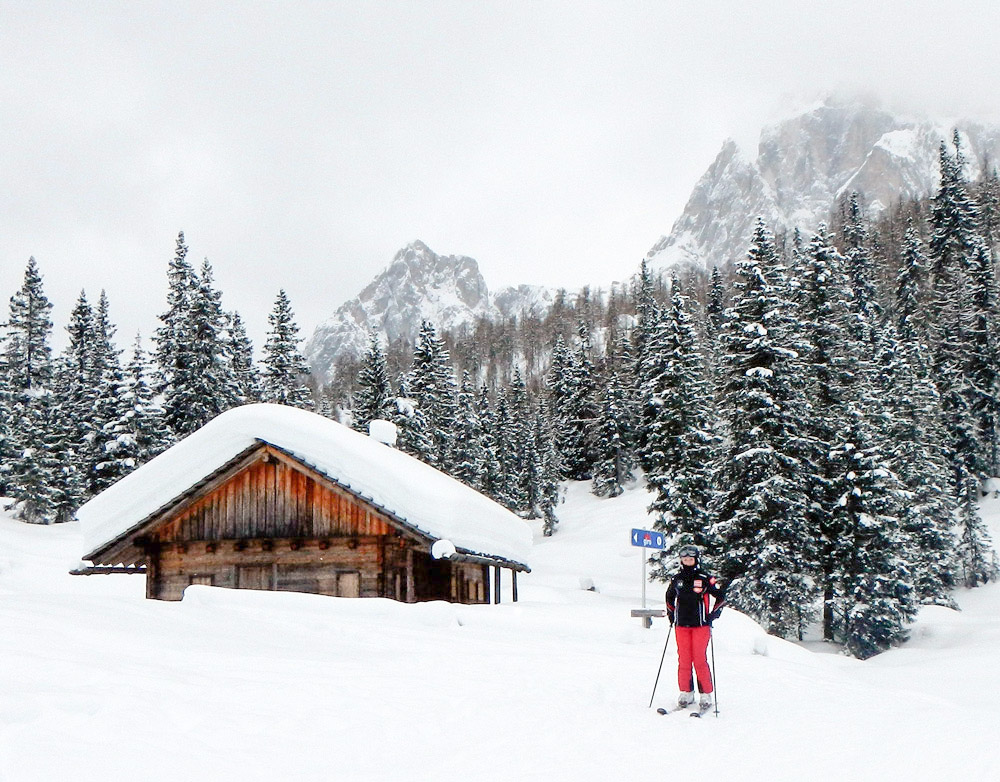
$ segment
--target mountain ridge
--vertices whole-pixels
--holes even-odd
[[[900,200],[932,195],[938,184],[938,152],[941,142],[951,140],[953,126],[959,130],[970,178],[974,178],[983,166],[1000,159],[1000,129],[967,120],[952,124],[893,113],[870,102],[832,99],[762,128],[755,155],[729,139],[696,184],[679,218],[645,255],[651,270],[660,271],[682,264],[710,270],[712,266],[726,267],[745,254],[758,216],[776,230],[812,230],[829,219],[839,198],[857,190],[872,217],[880,214]]]

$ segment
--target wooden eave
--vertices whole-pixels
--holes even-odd
[[[106,564],[132,566],[144,564],[147,558],[145,544],[150,535],[158,526],[228,481],[251,464],[268,455],[307,475],[321,484],[347,492],[374,510],[403,535],[428,551],[436,539],[412,525],[403,518],[346,484],[320,471],[315,466],[282,448],[258,439],[254,444],[245,449],[213,472],[206,476],[125,531],[83,557],[97,565]],[[526,565],[502,557],[483,554],[456,547],[456,554],[450,560],[475,562],[531,572]]]

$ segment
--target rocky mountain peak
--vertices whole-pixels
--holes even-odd
[[[728,265],[745,254],[758,215],[774,229],[810,231],[829,219],[838,197],[855,189],[874,214],[902,198],[926,196],[934,192],[938,182],[938,153],[940,142],[952,136],[950,124],[899,116],[870,101],[830,99],[762,129],[755,155],[746,154],[733,142],[728,140],[695,187],[683,211],[668,234],[660,239],[646,255],[651,269],[658,270],[682,263],[705,268]],[[965,153],[976,176],[983,160],[996,160],[1000,149],[998,131],[969,123],[960,123]]]
[[[497,319],[526,311],[543,313],[551,303],[554,293],[543,288],[525,285],[503,289],[495,295],[491,294],[476,260],[468,256],[439,255],[417,239],[399,250],[388,267],[384,269],[354,298],[344,303],[324,322],[319,325],[305,347],[305,354],[316,376],[322,381],[330,379],[337,358],[361,356],[367,348],[369,331],[381,333],[384,345],[400,339],[415,342],[422,320],[432,321],[439,331],[454,329],[482,317]]]

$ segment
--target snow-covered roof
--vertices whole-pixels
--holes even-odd
[[[255,404],[235,408],[224,413],[84,504],[77,513],[83,530],[85,550],[92,553],[123,536],[153,514],[258,442],[268,443],[296,457],[345,488],[380,507],[433,540],[449,540],[463,553],[505,560],[527,567],[532,540],[529,525],[505,508],[457,480],[412,457],[318,414],[281,405]]]

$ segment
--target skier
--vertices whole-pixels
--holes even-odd
[[[713,687],[712,677],[706,654],[711,635],[711,623],[719,617],[724,603],[724,591],[715,578],[700,569],[698,547],[685,544],[678,551],[681,568],[669,583],[666,593],[667,617],[674,627],[678,653],[678,707],[683,708],[695,702],[693,666],[701,695],[699,706],[703,712],[711,707]],[[713,597],[714,604],[709,611],[709,603]]]

